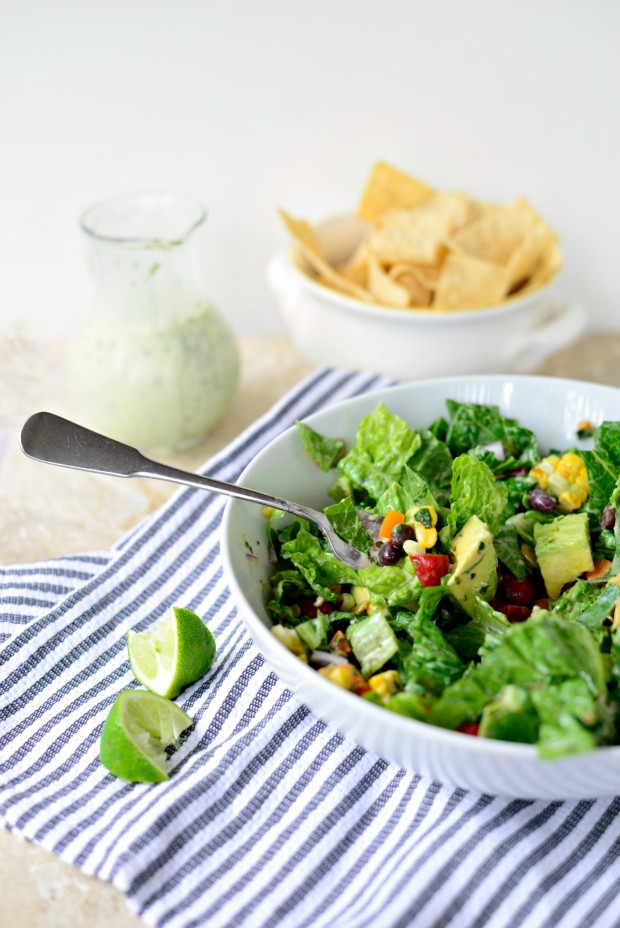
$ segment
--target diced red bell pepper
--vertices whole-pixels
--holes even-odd
[[[362,675],[358,672],[354,670],[352,676],[350,688],[351,692],[355,693],[356,695],[361,696],[365,693],[370,691],[371,687]]]
[[[509,622],[516,623],[525,621],[531,616],[532,607],[528,606],[511,603],[507,603],[501,600],[493,599],[490,604],[494,610],[505,615]]]
[[[456,730],[462,733],[477,736],[479,732],[479,724],[471,722],[465,722],[460,724]]]
[[[450,566],[450,560],[448,555],[444,554],[429,554],[417,555],[410,555],[410,559],[414,567],[416,575],[424,587],[439,585],[441,578],[449,572]]]
[[[500,580],[499,586],[501,597],[509,603],[520,605],[530,605],[535,601],[537,594],[534,582],[528,577],[520,579],[511,574],[504,574]]]
[[[327,649],[330,653],[332,653],[347,657],[352,652],[352,648],[344,632],[339,629],[332,637],[328,644]]]
[[[326,614],[334,610],[334,604],[326,601],[317,606],[315,599],[306,599],[298,602],[298,606],[300,611],[300,615],[304,616],[311,619],[316,617],[319,612]]]

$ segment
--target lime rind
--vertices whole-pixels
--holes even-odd
[[[102,729],[100,745],[100,759],[103,766],[116,776],[130,782],[160,782],[168,779],[165,748],[177,745],[183,732],[193,724],[191,718],[176,704],[147,690],[127,690],[118,696],[109,712]]]
[[[151,629],[144,632],[127,631],[127,643],[130,665],[136,679],[155,694],[171,699],[178,695],[183,688],[195,682],[207,672],[214,659],[216,648],[213,636],[200,617],[191,611],[180,607],[173,607],[169,614],[155,623]]]

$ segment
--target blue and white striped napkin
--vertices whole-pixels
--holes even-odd
[[[620,800],[567,802],[511,801],[473,793],[409,774],[368,753],[314,717],[269,670],[241,623],[222,575],[218,538],[224,498],[185,489],[109,552],[77,556],[1,570],[0,717],[0,811],[6,828],[48,849],[85,872],[113,882],[147,924],[171,928],[264,928],[397,928],[483,928],[581,928],[619,925],[617,868],[620,856]],[[118,692],[134,684],[126,657],[125,630],[162,616],[174,604],[190,607],[206,619],[218,642],[218,658],[210,673],[177,699],[195,721],[195,729],[176,754],[169,783],[127,785],[107,774],[97,761],[101,725]],[[382,378],[320,370],[301,384],[206,466],[206,472],[231,481],[265,444],[296,419],[352,395],[387,384]]]

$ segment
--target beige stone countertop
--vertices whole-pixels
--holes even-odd
[[[38,560],[74,552],[106,549],[141,519],[157,509],[176,488],[156,481],[126,481],[41,466],[24,458],[17,445],[19,416],[8,429],[9,447],[0,466],[0,563],[6,564]],[[129,911],[123,896],[110,885],[85,876],[38,847],[25,842],[0,829],[0,924],[20,928],[99,928],[113,924],[117,928],[136,928],[143,923]],[[200,446],[167,460],[184,469],[196,469],[262,414],[311,370],[284,336],[249,336],[241,338],[242,372],[240,385],[226,417]],[[547,359],[535,373],[600,382],[620,387],[620,332],[588,334],[570,347]],[[45,358],[38,357],[53,369],[58,360],[53,351]],[[32,397],[36,396],[29,369],[23,373]],[[26,415],[44,407],[35,405],[24,411]],[[60,408],[48,406],[51,411],[64,412],[59,398]]]

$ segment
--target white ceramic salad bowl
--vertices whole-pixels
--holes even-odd
[[[250,633],[269,663],[289,688],[321,718],[375,754],[403,768],[481,792],[511,797],[561,799],[612,796],[620,792],[620,747],[603,747],[591,752],[552,761],[540,761],[533,746],[470,736],[438,728],[392,713],[334,685],[299,660],[274,637],[265,604],[272,567],[269,560],[265,518],[257,505],[235,500],[228,504],[223,525],[222,550],[227,580]],[[350,446],[361,418],[374,409],[380,400],[416,427],[425,427],[446,411],[445,402],[449,397],[460,402],[491,403],[536,433],[542,450],[588,445],[575,439],[577,421],[620,420],[620,390],[607,386],[560,379],[516,375],[511,377],[490,375],[439,379],[406,384],[357,397],[317,413],[306,420],[316,430],[332,437],[344,437]],[[327,492],[335,477],[318,469],[306,456],[296,429],[289,429],[263,450],[244,471],[239,483],[319,508],[329,504]]]
[[[571,344],[585,329],[585,312],[579,304],[563,299],[556,293],[556,280],[527,295],[517,296],[496,307],[466,311],[441,312],[430,309],[400,309],[365,303],[332,290],[314,281],[293,262],[290,248],[284,248],[272,258],[267,271],[268,282],[277,299],[282,318],[300,354],[311,364],[346,369],[368,370],[406,381],[458,374],[511,372],[526,373],[532,371],[549,355]],[[355,217],[346,214],[316,226],[317,236],[330,263],[340,264],[352,254],[365,228]]]

